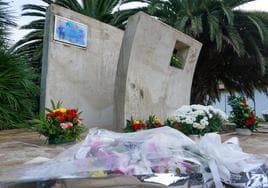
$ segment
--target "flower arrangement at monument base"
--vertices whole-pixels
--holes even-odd
[[[81,132],[82,134],[85,130],[85,129],[82,125],[82,123],[80,117],[81,112],[80,111],[79,113],[77,109],[68,109],[61,107],[62,103],[60,102],[59,102],[55,105],[56,104],[52,101],[51,100],[52,105],[52,109],[45,108],[48,113],[46,113],[45,117],[40,115],[39,119],[35,119],[32,121],[34,125],[34,130],[35,130],[46,137],[49,144],[58,144],[75,141],[80,138]]]
[[[175,111],[175,113],[166,121],[168,125],[172,127],[177,129],[187,135],[203,135],[207,133],[216,132],[220,131],[224,122],[228,119],[227,118],[226,114],[220,110],[215,108],[211,106],[195,105],[184,105]]]
[[[140,130],[156,128],[164,126],[165,125],[161,124],[160,118],[155,115],[150,115],[148,119],[149,120],[144,121],[136,119],[131,118],[130,120],[127,120],[127,123],[125,128],[124,129],[125,132],[135,132]]]
[[[232,122],[234,122],[236,125],[238,133],[244,135],[250,135],[252,130],[253,131],[256,130],[258,124],[257,119],[255,115],[252,110],[247,103],[247,102],[244,97],[230,96],[228,100],[228,104],[232,107],[231,116],[230,118]],[[244,129],[245,130],[240,130],[240,129]]]

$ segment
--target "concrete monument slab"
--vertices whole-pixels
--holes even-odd
[[[78,108],[83,112],[82,116],[84,124],[88,127],[93,127],[97,126],[115,130],[113,125],[114,95],[114,89],[117,65],[118,61],[121,44],[123,37],[123,31],[114,27],[83,15],[56,5],[52,5],[49,9],[47,14],[44,43],[41,92],[41,109],[44,109],[45,106],[50,107],[50,100],[62,100],[66,107]],[[76,23],[80,23],[87,26],[87,46],[83,48],[54,40],[54,29],[55,15],[72,20]],[[77,35],[73,37],[79,38],[79,33],[69,33],[70,38],[75,34]]]
[[[126,119],[134,118],[143,119],[147,119],[149,115],[156,115],[163,119],[170,113],[182,105],[186,105],[190,103],[190,97],[192,80],[196,64],[202,44],[185,34],[176,30],[169,26],[150,16],[141,12],[129,18],[127,28],[125,31],[119,59],[116,78],[115,95],[115,102],[116,106],[115,115],[115,122],[120,130],[125,124]],[[172,66],[172,58],[176,58],[180,63],[180,69]]]

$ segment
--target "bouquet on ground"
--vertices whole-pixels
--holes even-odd
[[[268,123],[268,110],[266,110],[262,112],[263,117],[266,123],[267,121]]]
[[[169,118],[166,122],[167,125],[177,129],[187,135],[204,135],[205,133],[216,132],[220,131],[222,128],[223,123],[227,120],[227,117],[225,113],[220,110],[215,108],[211,106],[195,105],[185,105],[175,111],[174,115]]]
[[[56,105],[53,101],[51,101],[52,105],[52,109],[45,108],[47,112],[45,116],[40,116],[40,118],[38,119],[33,120],[34,125],[34,129],[42,135],[43,135],[48,138],[47,139],[49,144],[56,144],[75,141],[80,138],[81,132],[82,134],[85,130],[85,129],[82,125],[80,117],[81,112],[78,112],[78,109],[68,109],[61,107],[62,103],[60,102],[59,101]]]
[[[232,108],[230,120],[236,124],[237,128],[247,128],[251,130],[252,131],[256,130],[258,123],[256,119],[256,117],[252,110],[247,103],[247,102],[244,97],[242,97],[230,96],[228,99],[228,103]]]
[[[144,121],[136,119],[131,118],[130,120],[127,120],[127,124],[125,128],[124,129],[125,132],[135,132],[140,130],[156,128],[164,126],[164,125],[161,124],[160,119],[160,118],[155,115],[151,115],[148,120]]]

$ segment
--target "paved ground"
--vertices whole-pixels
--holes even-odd
[[[266,157],[268,161],[268,129],[266,133],[254,133],[253,135],[249,136],[239,136],[235,133],[223,134],[222,136],[222,140],[224,141],[234,136],[239,138],[240,145],[245,152],[254,154],[258,154]]]
[[[51,145],[46,145],[44,137],[40,137],[38,133],[23,129],[16,129],[12,130],[8,130],[0,131],[0,168],[1,170],[15,167],[28,161],[40,156],[48,158],[52,158],[69,146],[67,145],[57,145],[59,146]]]
[[[28,161],[40,156],[48,158],[52,158],[70,146],[71,145],[49,145],[45,144],[45,138],[39,136],[36,132],[32,132],[28,130],[20,129],[18,130],[10,130],[0,131],[0,167],[1,171],[5,169],[11,169],[20,165]],[[250,153],[258,154],[267,157],[268,162],[268,129],[262,128],[259,133],[256,133],[250,136],[239,136],[235,133],[230,133],[222,134],[222,140],[224,141],[236,135],[239,138],[240,144],[244,151]]]

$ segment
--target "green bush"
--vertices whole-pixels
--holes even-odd
[[[27,125],[27,120],[31,119],[33,115],[33,110],[36,105],[35,98],[38,92],[38,87],[34,84],[33,80],[35,76],[34,72],[27,62],[22,58],[15,54],[7,50],[0,48],[0,130],[21,127]]]

